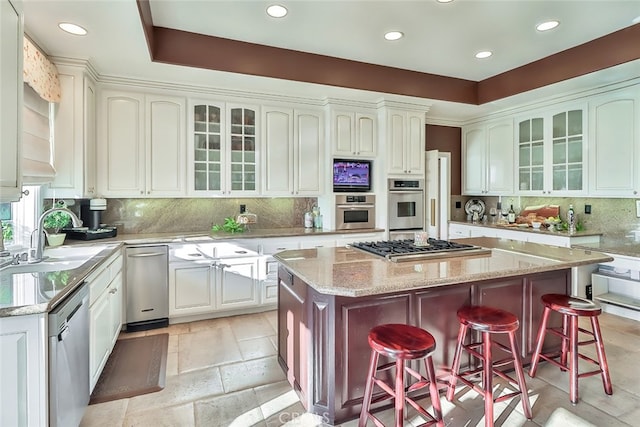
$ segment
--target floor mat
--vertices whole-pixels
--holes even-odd
[[[165,385],[168,342],[169,335],[167,333],[134,338],[118,340],[91,395],[90,404],[100,403],[163,390]]]

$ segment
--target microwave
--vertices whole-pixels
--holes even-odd
[[[336,230],[371,229],[375,228],[375,195],[336,195]]]

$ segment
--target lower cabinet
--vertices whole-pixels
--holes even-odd
[[[224,259],[214,267],[217,274],[217,280],[216,287],[218,304],[217,305],[217,310],[224,310],[257,306],[260,303],[257,285],[258,281],[258,258],[242,258],[230,260]]]
[[[91,274],[85,281],[89,284],[90,302],[89,312],[90,324],[90,392],[94,388],[117,340],[122,324],[123,294],[122,265],[122,256],[118,254],[106,262],[104,267]]]
[[[36,315],[8,317],[0,318],[0,397],[0,426],[48,426],[46,379],[46,332],[45,327],[46,317],[45,313]]]
[[[198,262],[187,262],[183,263],[169,264],[169,287],[170,291],[169,300],[169,316],[172,317],[186,315],[193,315],[211,312],[215,309],[215,284],[211,266],[209,262],[204,263]]]
[[[277,304],[278,300],[278,263],[274,258],[269,257],[264,260],[264,270],[265,275],[264,278],[260,277],[261,299],[261,303],[266,305],[273,304]]]
[[[260,258],[255,257],[229,259],[190,261],[170,263],[169,268],[169,318],[175,318],[185,316],[202,316],[211,315],[215,317],[216,313],[249,308],[256,308],[261,306],[261,294],[258,284]]]

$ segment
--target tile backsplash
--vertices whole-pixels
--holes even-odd
[[[225,217],[234,216],[240,213],[240,204],[246,205],[247,211],[257,215],[258,220],[257,224],[250,226],[257,229],[264,228],[303,227],[303,213],[309,210],[318,202],[316,198],[232,198],[150,199],[107,199],[107,210],[103,213],[102,222],[111,225],[117,226],[119,233],[130,234],[168,232],[208,232],[214,224],[222,224]]]

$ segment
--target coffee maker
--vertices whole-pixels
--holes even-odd
[[[86,200],[80,200],[80,216],[84,227],[88,227],[89,230],[98,230],[102,222],[102,212],[106,210],[106,199],[94,199]]]
[[[91,240],[104,238],[115,237],[117,233],[116,227],[112,227],[102,224],[102,213],[106,210],[107,204],[106,199],[98,198],[94,199],[82,199],[79,201],[80,207],[80,218],[83,222],[83,227],[70,228],[64,230],[68,238],[80,240]]]

